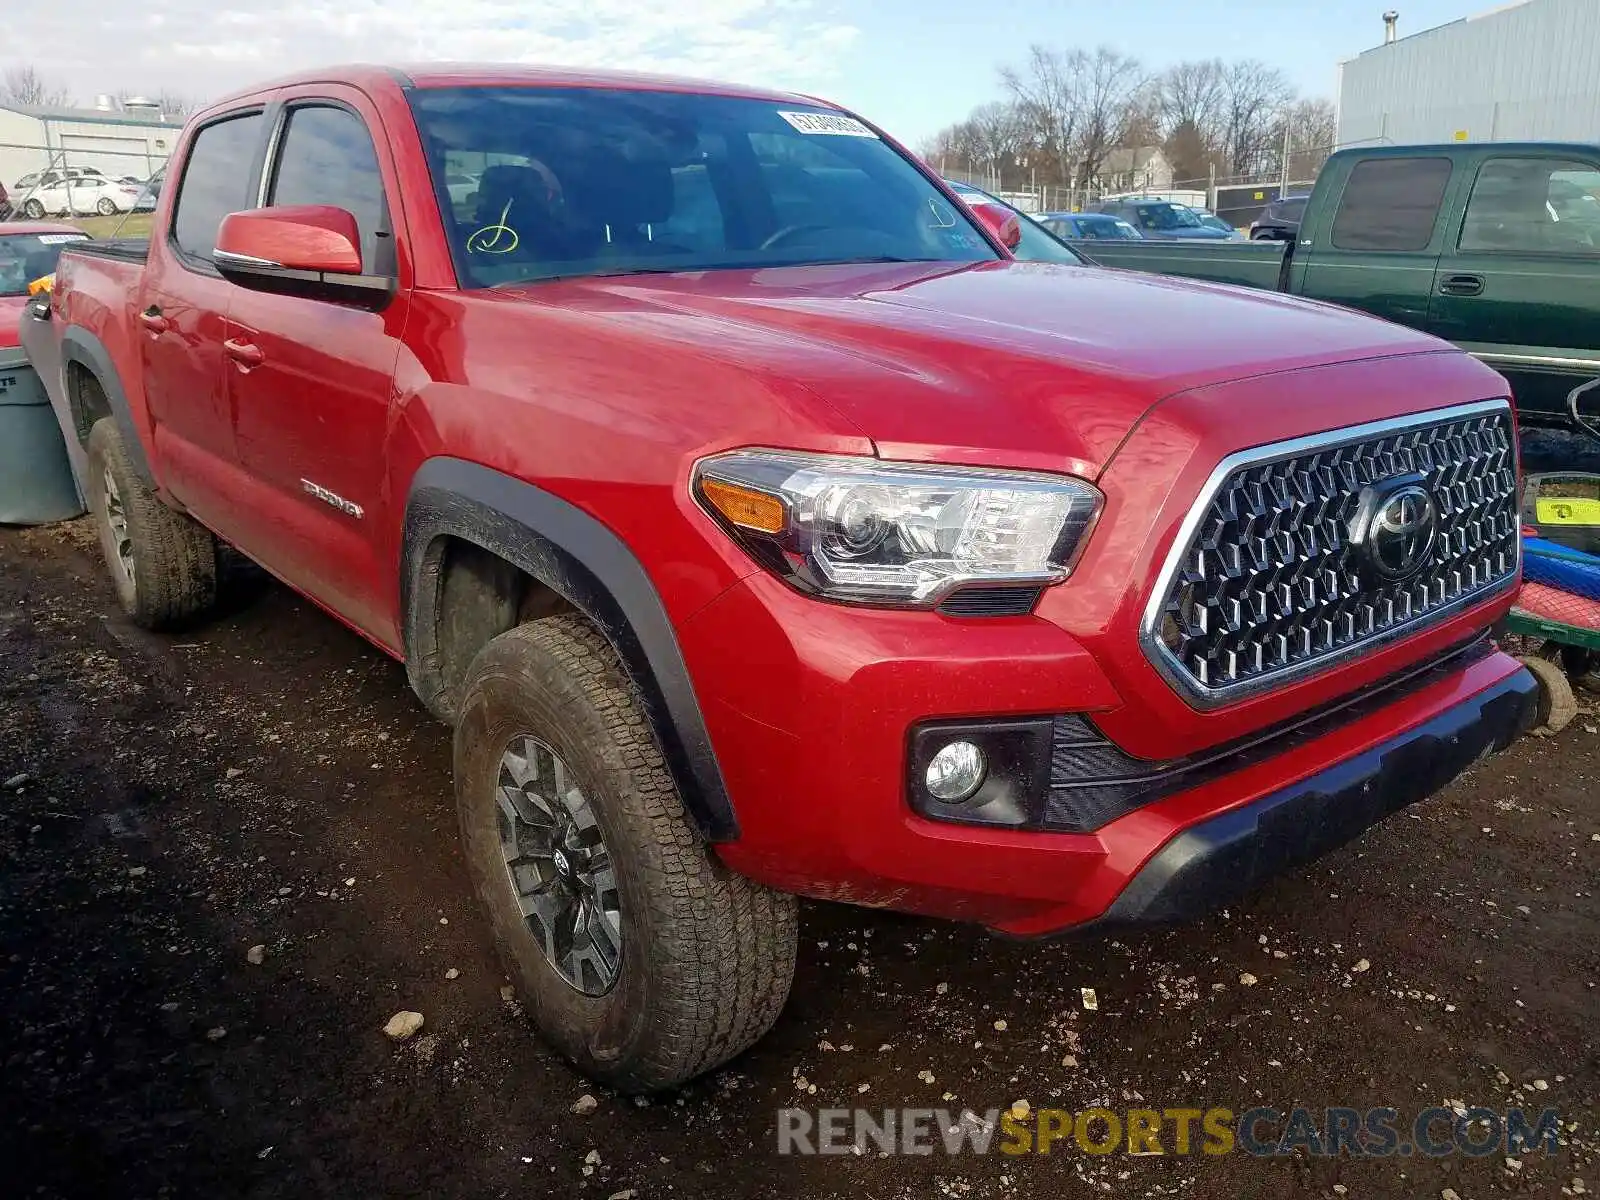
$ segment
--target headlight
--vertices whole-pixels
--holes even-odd
[[[760,560],[799,588],[833,599],[859,603],[930,607],[964,585],[1048,584],[1066,578],[1103,501],[1099,491],[1084,481],[1045,474],[889,463],[878,460],[769,451],[737,451],[701,461],[692,482],[697,499]]]

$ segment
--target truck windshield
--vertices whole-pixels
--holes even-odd
[[[54,272],[61,250],[68,244],[88,240],[88,234],[64,232],[49,233],[13,234],[0,235],[0,297],[25,296],[30,283]]]
[[[578,88],[469,87],[413,90],[408,95],[427,154],[461,283],[481,287],[562,277],[886,261],[974,262],[1000,257],[964,211],[947,200],[914,165],[855,118],[813,106],[701,94]]]

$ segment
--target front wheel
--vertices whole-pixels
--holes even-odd
[[[586,1074],[629,1093],[673,1087],[725,1062],[758,1039],[777,1018],[791,984],[797,943],[796,901],[726,870],[688,819],[651,729],[650,722],[606,639],[581,616],[548,617],[498,636],[481,651],[469,670],[454,748],[456,790],[467,861],[507,966],[540,1032]]]
[[[22,213],[28,220],[42,220],[46,215],[45,209],[42,203],[36,199],[29,199],[22,207]]]

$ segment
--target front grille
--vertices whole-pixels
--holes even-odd
[[[1517,570],[1519,547],[1514,444],[1510,406],[1497,400],[1250,450],[1224,460],[1183,525],[1144,619],[1145,650],[1158,669],[1197,707],[1212,707],[1275,686],[1413,631],[1507,585]],[[1391,582],[1374,569],[1355,525],[1367,521],[1362,501],[1403,477],[1412,477],[1431,496],[1435,517],[1433,543],[1410,577]]]

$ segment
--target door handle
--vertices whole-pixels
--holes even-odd
[[[260,365],[264,360],[264,354],[257,346],[249,342],[236,339],[229,339],[223,342],[223,347],[227,355],[242,367],[247,368]]]
[[[159,308],[152,306],[138,314],[138,320],[148,331],[158,334],[170,328],[170,322],[161,313]]]
[[[1442,280],[1439,286],[1439,292],[1444,295],[1459,296],[1478,296],[1484,291],[1485,281],[1482,276],[1473,274],[1459,274],[1449,276]]]

